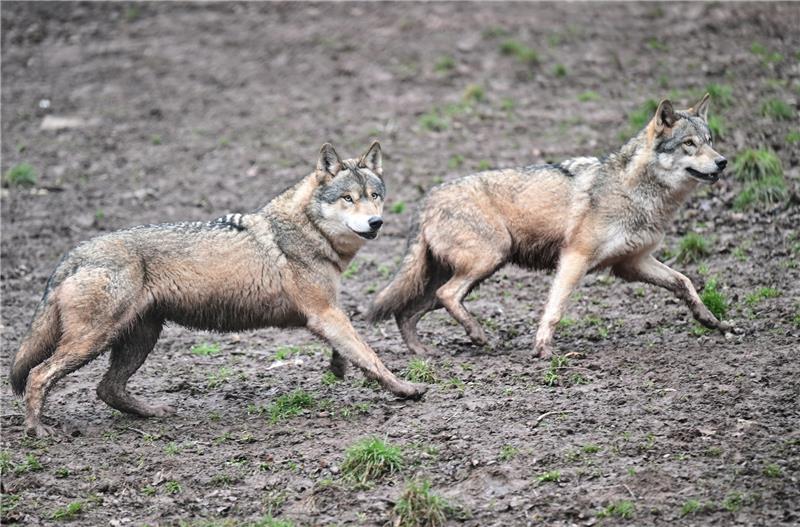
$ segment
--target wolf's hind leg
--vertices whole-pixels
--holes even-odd
[[[31,370],[29,374],[24,397],[24,402],[26,409],[25,427],[27,435],[40,437],[51,435],[53,431],[41,423],[41,415],[46,396],[54,384],[63,377],[85,365],[99,355],[108,347],[108,332],[101,329],[94,329],[81,334],[70,331],[65,333],[54,353],[51,357]]]
[[[648,256],[630,263],[621,264],[614,267],[614,273],[626,280],[644,282],[664,288],[670,291],[687,304],[696,320],[706,327],[723,331],[731,328],[730,324],[719,321],[703,303],[689,278],[659,261],[649,254]]]
[[[130,330],[125,332],[113,343],[110,358],[110,366],[97,388],[98,397],[115,409],[128,413],[144,417],[156,417],[168,415],[174,413],[174,409],[166,405],[154,405],[146,403],[132,396],[127,389],[127,383],[129,379],[141,366],[153,348],[162,330],[163,322],[155,318],[146,318],[136,323]]]
[[[421,301],[417,302],[409,308],[397,314],[395,318],[403,340],[412,353],[420,355],[427,355],[433,353],[429,347],[422,343],[417,332],[417,325],[420,320],[426,313],[439,307],[439,302],[435,295],[435,289],[431,287]]]
[[[491,275],[503,261],[502,255],[488,252],[481,255],[476,254],[469,262],[469,267],[457,266],[453,276],[442,286],[436,292],[437,298],[446,309],[465,329],[471,340],[477,345],[485,345],[487,341],[485,334],[477,319],[465,308],[462,302],[467,293],[479,282]]]

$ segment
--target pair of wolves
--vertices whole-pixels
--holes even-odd
[[[170,407],[143,402],[127,392],[127,382],[153,348],[166,321],[194,328],[228,332],[270,326],[303,326],[332,344],[332,373],[343,377],[349,361],[398,397],[419,398],[426,388],[396,378],[356,332],[338,303],[338,278],[365,241],[378,236],[385,196],[380,145],[376,142],[358,159],[341,160],[331,145],[323,144],[315,171],[262,208],[250,214],[232,214],[213,221],[142,226],[105,235],[80,244],[62,259],[48,282],[28,333],[15,357],[11,370],[12,389],[24,396],[26,433],[43,436],[51,432],[40,421],[45,396],[55,382],[110,348],[110,366],[97,388],[97,395],[115,409],[142,416],[163,416],[173,411]],[[415,354],[428,352],[416,332],[416,324],[427,311],[443,307],[465,328],[474,343],[487,342],[481,326],[462,304],[469,291],[508,262],[537,269],[556,269],[553,285],[535,339],[535,351],[541,358],[550,356],[552,334],[571,292],[587,272],[607,268],[624,279],[644,281],[670,290],[687,303],[696,319],[709,328],[726,329],[702,303],[690,280],[651,256],[662,240],[667,222],[699,182],[715,182],[727,164],[715,150],[707,123],[708,95],[687,111],[676,111],[668,100],[662,101],[649,124],[615,153],[603,159],[582,157],[555,164],[479,173],[434,188],[425,199],[410,232],[405,259],[391,283],[379,293],[367,316],[374,321],[394,316],[406,344]]]

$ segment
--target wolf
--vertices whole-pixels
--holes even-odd
[[[603,158],[579,157],[556,163],[477,173],[433,188],[422,202],[408,237],[405,258],[393,279],[376,297],[366,316],[374,322],[394,316],[404,342],[413,353],[424,354],[430,351],[420,340],[415,326],[426,312],[442,307],[464,327],[472,342],[483,346],[487,341],[482,327],[462,303],[468,292],[509,262],[532,269],[555,270],[554,280],[535,336],[534,353],[543,358],[551,357],[553,331],[561,318],[570,295],[586,273],[608,268],[612,273],[628,281],[639,281],[666,288],[686,303],[696,319],[704,326],[725,331],[732,325],[720,321],[703,305],[690,279],[655,259],[653,253],[662,241],[666,227],[680,205],[699,184],[717,182],[728,161],[714,149],[707,121],[709,94],[686,111],[677,111],[669,100],[662,100],[648,124],[619,150]]]
[[[374,239],[381,229],[385,192],[380,144],[376,141],[357,159],[341,160],[331,144],[323,144],[315,170],[262,208],[247,214],[230,214],[209,222],[190,222],[140,226],[107,234],[78,245],[64,256],[49,279],[28,332],[14,358],[10,374],[13,391],[24,396],[26,434],[40,437],[54,432],[42,423],[41,414],[47,393],[58,380],[110,349],[110,366],[97,387],[98,397],[115,409],[140,416],[163,416],[175,412],[170,406],[145,402],[129,394],[126,384],[152,350],[166,321],[190,328],[218,331],[237,331],[273,326],[282,327],[303,326],[332,345],[331,371],[339,377],[344,376],[348,360],[400,398],[418,398],[426,388],[396,378],[355,330],[338,301],[340,275],[366,240]]]

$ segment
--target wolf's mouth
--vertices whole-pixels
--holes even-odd
[[[712,183],[718,181],[722,172],[721,170],[715,172],[709,173],[704,173],[689,167],[685,169],[694,177],[703,181],[711,182]]]
[[[376,238],[379,232],[378,230],[373,231],[361,232],[350,229],[354,232],[363,238],[371,240]]]

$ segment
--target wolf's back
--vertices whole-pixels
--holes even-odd
[[[409,241],[406,253],[400,268],[388,286],[379,293],[367,312],[367,319],[372,322],[380,321],[400,312],[413,300],[423,294],[428,275],[428,249],[427,244],[423,238],[419,225],[414,225],[409,235]]]

